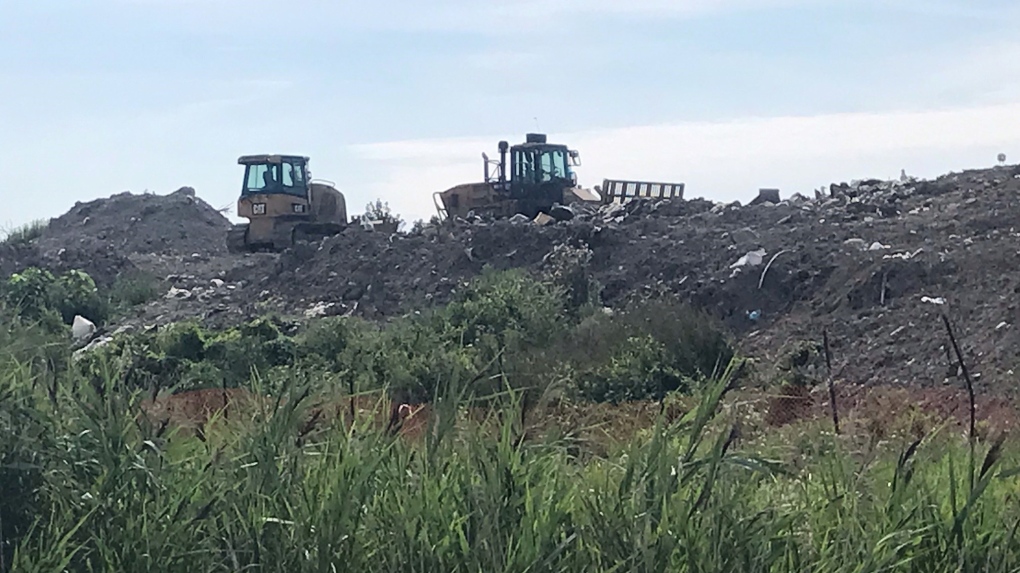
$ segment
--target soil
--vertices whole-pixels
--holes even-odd
[[[831,342],[834,375],[845,383],[961,388],[960,371],[939,313],[948,314],[972,377],[984,391],[1013,393],[1019,336],[1020,240],[1016,222],[1020,216],[1020,167],[1006,166],[945,175],[930,181],[869,181],[835,184],[815,198],[791,197],[778,204],[722,205],[702,200],[644,201],[579,213],[572,219],[543,226],[521,221],[460,221],[454,227],[396,234],[369,232],[357,227],[318,243],[302,244],[281,254],[227,255],[223,238],[230,222],[187,188],[166,196],[123,194],[79,205],[52,222],[42,237],[26,245],[0,245],[0,276],[34,265],[60,270],[83,268],[106,286],[128,271],[142,270],[157,276],[165,296],[140,307],[121,322],[149,326],[194,317],[213,327],[227,326],[269,311],[298,316],[346,313],[378,320],[441,304],[486,267],[540,270],[557,244],[590,249],[589,273],[601,286],[603,303],[614,308],[635,297],[662,292],[712,312],[730,329],[743,351],[766,365],[776,362],[793,344],[821,341],[824,331]],[[762,248],[760,264],[734,266],[744,255]]]

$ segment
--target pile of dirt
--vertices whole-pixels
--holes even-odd
[[[830,336],[838,373],[854,381],[933,386],[954,382],[957,368],[939,314],[945,310],[958,327],[979,382],[1007,385],[1017,361],[1004,349],[1019,342],[1017,306],[1011,299],[1020,289],[1020,278],[1010,271],[1017,263],[1020,171],[1012,167],[945,175],[933,181],[870,181],[833,185],[829,194],[815,199],[795,197],[777,204],[713,205],[700,201],[629,204],[545,226],[523,223],[475,221],[452,231],[382,237],[353,230],[319,244],[295,249],[281,256],[276,266],[259,278],[248,276],[268,298],[297,314],[323,302],[335,311],[380,318],[447,301],[459,285],[486,267],[538,269],[557,245],[568,244],[591,250],[589,272],[602,287],[602,301],[611,307],[650,293],[666,293],[710,311],[730,328],[746,352],[771,364],[793,344],[821,340],[824,331]]]
[[[60,272],[72,269],[86,270],[100,285],[109,285],[125,272],[138,270],[133,258],[146,255],[170,257],[183,255],[208,258],[226,255],[225,234],[230,225],[229,220],[208,204],[196,197],[193,188],[185,187],[167,195],[123,193],[84,203],[78,203],[67,213],[51,220],[40,237],[27,243],[0,246],[0,277],[4,277],[28,267],[37,266]]]
[[[135,254],[163,254],[167,255],[199,253],[210,256],[226,253],[225,234],[231,224],[226,217],[208,204],[195,196],[194,188],[185,187],[167,195],[121,193],[111,197],[77,204],[66,214],[51,220],[40,242],[41,249],[68,248],[80,245],[93,249],[109,248],[124,256]]]
[[[49,264],[79,264],[108,278],[129,264],[162,277],[167,296],[141,309],[129,320],[148,325],[196,317],[215,327],[231,324],[271,310],[300,317],[342,313],[380,319],[444,303],[468,280],[486,268],[543,270],[558,247],[566,245],[588,252],[587,272],[600,286],[603,304],[616,307],[633,298],[661,292],[712,312],[732,330],[743,351],[767,365],[779,359],[791,345],[830,336],[837,375],[851,382],[933,386],[957,383],[958,364],[950,352],[940,313],[949,314],[979,385],[1007,389],[1018,363],[1009,349],[1018,344],[1020,275],[1014,274],[1020,242],[1015,222],[1020,218],[1020,167],[999,167],[946,175],[930,181],[861,181],[835,184],[811,198],[795,195],[778,203],[718,204],[703,200],[641,201],[580,211],[557,222],[473,220],[407,234],[371,233],[357,227],[321,242],[299,245],[281,254],[227,255],[222,244],[228,221],[186,189],[166,197],[121,195],[79,206],[55,222],[33,248],[49,257],[16,256]],[[0,271],[11,266],[0,257]]]
[[[590,229],[583,225],[540,227],[498,221],[490,225],[468,227],[451,233],[440,232],[409,236],[375,234],[352,228],[317,245],[303,245],[282,254],[275,267],[260,282],[261,288],[267,289],[275,296],[299,309],[315,303],[332,303],[335,310],[350,310],[356,303],[358,315],[380,318],[446,303],[461,285],[485,269],[536,268],[553,247],[560,244],[584,244],[585,240],[591,240]]]

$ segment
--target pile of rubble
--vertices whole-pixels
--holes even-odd
[[[1020,246],[1020,167],[1001,167],[946,175],[927,182],[904,177],[896,181],[866,180],[834,184],[809,196],[780,197],[776,190],[766,190],[746,205],[702,200],[640,200],[623,204],[558,206],[547,216],[493,221],[473,216],[450,227],[428,227],[409,233],[367,233],[355,228],[317,243],[301,244],[281,254],[227,255],[221,246],[228,221],[186,189],[166,197],[123,195],[79,206],[53,224],[31,253],[18,252],[19,263],[72,264],[109,279],[130,266],[158,276],[164,296],[140,309],[127,321],[141,327],[194,317],[220,327],[272,311],[303,317],[342,315],[383,318],[444,303],[484,268],[542,270],[556,249],[584,251],[585,270],[600,287],[603,304],[614,308],[633,298],[665,293],[710,311],[730,328],[746,352],[768,363],[797,341],[818,340],[827,331],[841,375],[855,382],[885,381],[907,384],[944,384],[959,368],[947,354],[937,315],[945,310],[956,320],[980,381],[1002,380],[1013,372],[1014,360],[1006,350],[1020,341],[1013,325],[1020,321],[1020,305],[1011,301],[1020,289],[1020,277],[1014,271]]]
[[[134,259],[140,256],[172,256],[184,253],[197,256],[214,257],[226,254],[224,236],[231,223],[226,217],[196,196],[193,188],[185,187],[167,195],[122,193],[105,198],[77,204],[68,212],[50,221],[40,237],[27,244],[0,247],[0,270],[5,276],[29,266],[40,266],[59,271],[82,269],[89,273],[99,284],[108,285],[125,272],[136,270]]]
[[[158,254],[201,253],[207,255],[225,254],[226,250],[224,236],[231,223],[224,215],[196,196],[193,188],[184,187],[167,195],[121,193],[108,198],[77,204],[66,214],[51,220],[42,238],[40,246],[45,250],[50,247],[65,248],[81,245],[111,249],[124,256],[135,254]]]

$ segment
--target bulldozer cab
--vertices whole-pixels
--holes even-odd
[[[550,145],[542,143],[516,145],[511,148],[511,160],[513,171],[511,179],[511,194],[520,196],[527,195],[530,188],[554,184],[561,187],[575,185],[577,180],[576,175],[572,168],[576,163],[571,163],[577,152],[573,154],[563,145]]]
[[[308,158],[299,156],[265,155],[239,157],[238,163],[245,166],[245,171],[241,194],[242,198],[259,194],[273,195],[280,194],[303,198],[307,199],[309,191]]]
[[[532,217],[562,200],[564,190],[577,185],[577,176],[572,167],[580,164],[578,152],[560,144],[548,144],[545,134],[527,134],[525,143],[509,147],[506,141],[499,143],[500,158],[499,162],[489,162],[486,157],[486,181],[492,184],[496,193],[504,193],[516,201],[521,212]],[[495,163],[498,171],[495,177],[489,175],[489,163]],[[509,163],[506,157],[509,150]]]

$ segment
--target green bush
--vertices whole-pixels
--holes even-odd
[[[271,373],[315,373],[352,393],[388,387],[408,400],[429,400],[438,395],[465,393],[469,396],[491,396],[510,388],[525,392],[529,399],[557,385],[573,389],[588,400],[609,401],[657,399],[670,392],[689,392],[733,358],[733,351],[721,328],[704,315],[672,301],[645,301],[616,314],[578,314],[566,304],[566,289],[518,271],[486,271],[465,287],[448,305],[381,324],[345,317],[319,319],[295,336],[284,334],[278,321],[263,318],[218,333],[208,332],[193,323],[171,325],[154,335],[140,335],[130,343],[116,343],[103,349],[103,354],[135,356],[128,383],[132,386],[190,387],[247,385],[256,371],[265,379]]]
[[[260,318],[219,334],[209,337],[205,349],[206,359],[222,373],[225,386],[239,386],[247,384],[255,372],[264,374],[275,367],[289,366],[295,362],[296,350],[293,341],[282,333],[272,319]]]
[[[76,363],[76,370],[91,380],[98,380],[111,370],[123,370],[125,387],[147,391],[155,387],[181,390],[212,387],[234,387],[247,385],[255,371],[264,374],[275,368],[293,366],[297,354],[296,343],[282,333],[270,319],[258,319],[220,333],[210,333],[194,322],[172,324],[151,332],[121,334],[108,343],[83,355]]]
[[[119,276],[109,288],[108,297],[111,305],[123,308],[137,306],[149,302],[158,298],[160,294],[159,281],[151,274],[139,271],[134,271]]]
[[[7,305],[18,309],[21,315],[30,319],[42,319],[51,313],[56,313],[65,324],[71,324],[75,315],[81,315],[100,326],[106,319],[108,314],[108,305],[100,296],[94,280],[86,273],[78,270],[71,270],[58,277],[45,269],[29,268],[8,278],[2,290]]]
[[[22,272],[13,275],[7,279],[4,290],[4,297],[8,306],[18,310],[20,315],[30,318],[39,318],[49,310],[53,310],[51,304],[53,297],[53,291],[56,280],[52,273],[46,270],[37,268],[29,268]]]
[[[610,357],[579,377],[578,389],[585,398],[599,402],[617,402],[651,399],[660,399],[669,393],[678,391],[686,393],[690,390],[689,380],[677,367],[675,357],[670,357],[664,344],[650,335],[632,336],[620,341],[620,345]]]
[[[452,341],[485,349],[490,355],[502,348],[515,345],[542,346],[554,340],[562,328],[564,302],[562,290],[550,284],[536,280],[519,269],[497,272],[488,269],[477,277],[447,305],[432,315],[431,325]]]
[[[539,354],[529,366],[531,373],[544,371],[549,378],[564,380],[588,400],[616,402],[630,400],[658,399],[672,392],[687,393],[698,388],[701,380],[713,378],[734,358],[734,350],[721,326],[705,314],[678,302],[667,300],[638,301],[622,311],[606,313],[599,312],[586,316],[549,348]]]
[[[85,272],[77,270],[71,270],[59,277],[55,282],[50,293],[52,305],[60,314],[65,323],[70,324],[76,315],[80,315],[100,325],[105,321],[108,315],[108,305],[100,296],[96,285],[92,278]]]
[[[157,346],[165,356],[193,362],[198,362],[204,360],[206,354],[207,334],[196,322],[187,322],[169,325],[157,334]]]

